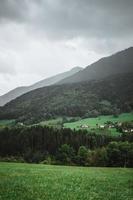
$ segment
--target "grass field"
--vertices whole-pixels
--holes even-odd
[[[44,121],[40,122],[39,125],[43,126],[47,126],[57,128],[62,128],[63,122],[63,117],[57,117],[59,118]],[[66,117],[66,121],[67,119],[68,121],[72,119],[72,117]],[[77,120],[80,118],[78,117],[73,118],[76,120]]]
[[[15,124],[15,120],[0,120],[0,127],[10,126]]]
[[[42,126],[47,126],[55,128],[62,128],[62,125],[65,128],[77,129],[81,129],[81,125],[87,125],[90,127],[85,129],[90,130],[95,129],[95,131],[97,134],[106,133],[111,134],[115,136],[120,134],[121,133],[117,132],[115,128],[112,128],[104,130],[97,129],[96,124],[100,125],[104,125],[105,122],[109,121],[114,122],[118,122],[133,121],[133,113],[124,113],[116,117],[115,117],[111,115],[105,116],[101,116],[94,118],[87,118],[78,120],[80,119],[78,118],[73,118],[73,119],[78,121],[72,122],[63,123],[63,118],[61,117],[54,119],[43,121],[39,123],[38,124]],[[10,126],[15,125],[15,120],[0,120],[0,128],[2,128],[6,126]],[[67,119],[68,121],[72,119],[72,117],[67,117]],[[35,125],[37,124],[32,124]]]
[[[61,116],[60,118],[49,120],[43,121],[39,123],[39,125],[44,126],[48,126],[56,128],[61,128],[63,118],[62,120]]]
[[[96,127],[96,124],[100,125],[104,125],[104,123],[108,121],[115,122],[119,122],[132,121],[133,119],[133,113],[124,113],[122,114],[117,117],[111,116],[113,115],[104,116],[100,116],[96,118],[90,118],[82,119],[78,121],[70,123],[65,123],[64,126],[66,128],[76,129],[80,129],[81,125],[85,125],[84,124],[89,126],[88,130],[93,129],[97,128]],[[116,129],[110,129],[110,130],[113,135],[118,134],[120,133],[116,132]]]
[[[0,200],[133,200],[133,195],[132,191],[133,187],[133,169],[107,168],[94,168],[72,167],[57,166],[37,165],[27,164],[5,163],[0,163]]]

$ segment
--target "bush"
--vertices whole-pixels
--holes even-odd
[[[88,165],[87,161],[88,155],[88,149],[84,146],[80,146],[78,152],[77,157],[77,161],[79,165],[83,165],[84,166]]]
[[[67,144],[63,144],[59,149],[57,153],[57,160],[62,162],[62,164],[72,164],[75,156],[75,152],[73,148],[69,145]]]
[[[46,157],[45,160],[41,161],[40,164],[48,164],[46,165],[56,164],[55,159],[55,158],[49,155],[49,156]]]
[[[24,163],[25,162],[23,158],[22,157],[8,156],[6,157],[0,157],[0,162],[11,162],[20,163]]]

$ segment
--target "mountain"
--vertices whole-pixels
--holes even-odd
[[[19,121],[23,121],[27,123],[34,123],[46,119],[53,118],[59,116],[69,116],[76,117],[74,116],[88,117],[109,114],[114,114],[122,112],[129,112],[133,110],[133,73],[124,73],[117,75],[111,76],[102,80],[94,81],[90,81],[70,84],[58,85],[54,85],[41,88],[34,90],[23,95],[10,102],[3,107],[0,108],[0,119],[16,119]]]
[[[12,90],[4,95],[0,96],[0,106],[2,106],[14,99],[32,90],[42,87],[51,85],[56,83],[63,79],[72,75],[82,70],[82,68],[80,67],[75,67],[73,68],[69,71],[62,73],[59,74],[54,76],[40,81],[30,86],[19,87]]]
[[[117,53],[113,55],[102,59],[84,69],[65,79],[53,85],[39,88],[31,91],[19,97],[8,103],[4,106],[0,108],[0,119],[15,119],[26,122],[31,123],[59,116],[78,116],[85,117],[102,115],[107,114],[112,114],[122,112],[128,112],[133,110],[133,48],[130,48],[123,51]],[[44,82],[48,84],[46,80]]]
[[[128,73],[133,72],[133,47],[131,47],[127,49],[112,55],[108,57],[103,58],[96,62],[88,66],[84,69],[75,74],[60,81],[59,82],[58,84],[74,83],[79,82],[93,80],[99,80],[105,78],[109,76],[118,74],[123,73]]]

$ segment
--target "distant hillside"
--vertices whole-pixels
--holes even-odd
[[[4,95],[0,96],[0,106],[2,106],[9,102],[17,97],[21,96],[21,95],[26,93],[32,90],[42,87],[54,84],[59,81],[76,73],[82,70],[82,68],[80,67],[76,67],[74,68],[73,68],[69,71],[62,73],[59,74],[49,78],[45,79],[34,84],[30,86],[24,87],[19,87],[12,90]]]
[[[85,117],[101,115],[108,114],[116,114],[120,112],[129,112],[133,110],[133,72],[128,74],[121,74],[109,77],[103,80],[95,81],[91,81],[79,83],[60,85],[56,85],[40,88],[32,91],[21,96],[7,104],[4,107],[0,108],[0,119],[18,119],[19,121],[34,122],[40,121],[44,119],[53,118],[59,116],[74,116],[72,117],[78,116]]]
[[[123,73],[128,73],[133,72],[133,47],[127,49],[117,53],[111,56],[103,58],[96,62],[90,65],[81,71],[75,74],[70,77],[66,78],[63,80],[59,81],[58,85],[59,84],[68,83],[73,83],[85,81],[94,80],[99,80],[107,77],[113,75]]]

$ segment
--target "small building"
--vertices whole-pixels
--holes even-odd
[[[125,133],[133,133],[133,129],[123,129],[122,131]]]
[[[21,122],[18,122],[17,125],[21,126],[25,125]]]
[[[115,126],[113,125],[109,125],[109,128],[115,128]]]
[[[104,129],[105,127],[105,125],[100,125],[99,127],[100,129]]]
[[[116,124],[120,127],[123,125],[121,124],[123,123],[119,122]]]
[[[128,133],[129,131],[127,129],[123,129],[123,131],[124,133]]]
[[[85,124],[83,125],[81,125],[80,128],[89,128],[89,126]]]

